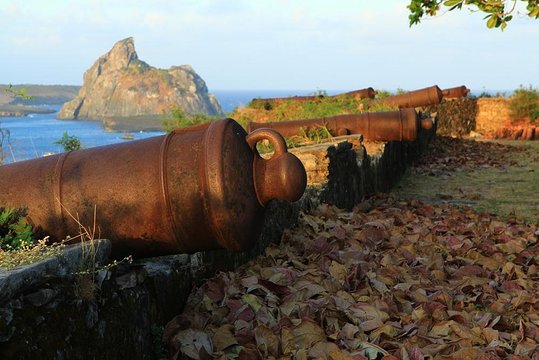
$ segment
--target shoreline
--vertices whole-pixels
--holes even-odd
[[[30,114],[48,114],[55,113],[57,110],[44,108],[40,106],[17,105],[9,104],[0,105],[0,117],[24,117]]]

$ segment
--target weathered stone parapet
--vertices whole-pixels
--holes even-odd
[[[82,244],[71,245],[62,250],[60,255],[48,258],[32,264],[17,267],[9,271],[0,270],[0,304],[10,299],[19,293],[37,286],[45,282],[47,277],[58,277],[67,276],[80,271],[84,265],[85,255],[91,253],[93,265],[98,266],[108,263],[110,251],[110,242],[107,240],[97,240],[92,243],[86,242]]]
[[[476,130],[477,119],[480,113],[478,111],[479,108],[478,103],[483,99],[479,100],[470,98],[457,98],[459,99],[444,100],[439,104],[428,106],[422,109],[422,111],[435,114],[438,120],[438,125],[437,134],[441,136],[461,137],[466,136],[472,131]]]
[[[468,136],[473,132],[485,135],[506,127],[511,123],[511,118],[509,106],[510,99],[498,97],[496,98],[463,98],[451,100],[445,100],[438,104],[422,108],[422,111],[437,115],[438,127],[437,134],[441,136],[462,137]]]
[[[493,132],[500,128],[507,126],[511,121],[511,117],[509,107],[509,103],[510,99],[504,98],[481,98],[477,100],[478,110],[476,120],[476,131],[483,133]]]
[[[38,286],[26,289],[0,305],[0,359],[157,359],[155,346],[160,343],[159,324],[164,324],[180,311],[192,287],[189,258],[186,254],[145,260],[101,270],[94,274],[67,274],[59,277],[49,273]]]

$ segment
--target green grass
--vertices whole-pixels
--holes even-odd
[[[433,176],[426,174],[419,174],[409,170],[393,190],[399,197],[410,198],[416,198],[424,202],[439,203],[450,203],[460,205],[467,205],[476,210],[497,214],[505,219],[514,219],[539,224],[539,141],[526,142],[512,141],[499,141],[503,144],[528,147],[526,152],[507,153],[509,162],[507,167],[501,168],[483,166],[473,169],[462,169],[455,172]]]
[[[326,96],[307,101],[298,101],[291,98],[269,103],[261,101],[252,102],[244,109],[238,109],[229,116],[233,118],[241,124],[246,124],[251,121],[260,122],[273,122],[326,117],[347,114],[382,111],[396,110],[396,107],[374,102],[369,99],[356,99],[350,96]]]

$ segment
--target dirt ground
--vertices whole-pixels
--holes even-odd
[[[475,210],[497,214],[506,220],[512,219],[525,221],[534,224],[539,224],[539,141],[479,141],[439,137],[432,145],[428,155],[414,167],[410,168],[394,189],[394,196],[410,199],[418,199],[424,202],[434,204],[443,204],[466,205]]]

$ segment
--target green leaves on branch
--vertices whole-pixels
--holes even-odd
[[[26,88],[17,89],[13,87],[10,83],[8,87],[4,89],[4,92],[11,94],[11,96],[25,100],[31,100],[33,96],[28,96]]]
[[[499,28],[503,31],[506,27],[508,22],[512,20],[514,12],[519,12],[517,4],[527,3],[525,12],[530,18],[539,19],[539,0],[444,0],[411,0],[408,6],[410,13],[409,17],[410,25],[418,24],[424,16],[436,16],[442,5],[446,11],[459,10],[465,5],[472,12],[480,11],[486,14],[484,19],[488,28]]]

